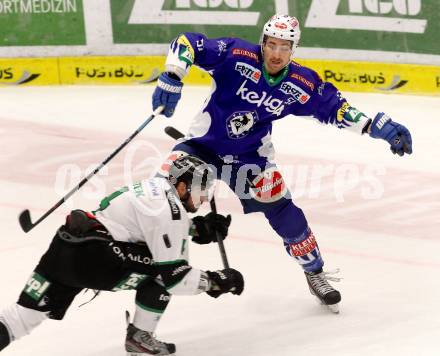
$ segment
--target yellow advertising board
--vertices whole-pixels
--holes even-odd
[[[49,85],[60,84],[58,73],[58,58],[6,58],[4,59],[0,59],[0,86],[23,85]]]
[[[164,69],[165,56],[93,56],[87,57],[80,57],[0,59],[0,86],[9,85],[57,85],[61,84],[122,85],[145,84],[153,82]],[[325,80],[333,83],[342,91],[415,94],[430,95],[440,95],[440,66],[362,62],[311,60],[297,60],[300,64],[313,68]],[[184,84],[207,85],[212,81],[208,73],[193,66],[188,76],[184,80]]]
[[[299,63],[314,69],[320,75],[323,80],[331,82],[342,91],[389,93],[440,95],[440,66],[435,66],[404,64],[376,63],[368,62],[334,61],[312,60],[298,60]]]
[[[164,68],[164,62],[163,57],[139,57],[135,56],[131,57],[118,56],[104,57],[86,57],[66,57],[60,58],[59,65],[60,81],[64,84],[91,84],[95,85],[104,84],[142,84],[157,76]]]
[[[128,57],[123,56],[119,57],[72,57],[60,58],[59,64],[60,70],[60,82],[65,84],[145,84],[155,80],[164,69],[165,59],[163,56],[134,56]],[[191,73],[184,81],[185,83],[200,84],[209,84],[209,75],[195,67],[191,69]]]

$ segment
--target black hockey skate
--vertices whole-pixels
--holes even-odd
[[[314,272],[305,272],[305,274],[309,287],[311,294],[317,297],[321,304],[326,306],[334,313],[339,313],[339,307],[338,303],[341,301],[341,297],[340,293],[331,286],[328,282],[328,280],[338,282],[342,279],[340,278],[330,276],[330,274],[338,273],[338,270],[334,272],[323,272],[321,268],[321,270]]]
[[[176,349],[175,344],[167,343],[157,340],[152,332],[144,331],[135,327],[132,323],[128,323],[129,315],[127,311],[127,321],[128,325],[127,330],[127,334],[125,344],[125,348],[128,356],[135,356],[158,355],[174,355]]]
[[[4,349],[7,345],[8,346],[11,340],[10,339],[9,333],[5,325],[0,321],[0,350]]]

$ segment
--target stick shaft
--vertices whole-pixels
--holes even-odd
[[[96,174],[125,147],[156,117],[164,109],[161,105],[143,123],[118,147],[98,166],[90,173],[84,178],[52,207],[42,216],[33,224],[30,220],[30,214],[27,214],[29,221],[24,221],[20,218],[20,224],[22,228],[25,232],[28,232],[44,220],[67,200]]]

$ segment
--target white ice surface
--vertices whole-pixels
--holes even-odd
[[[351,103],[369,115],[383,110],[396,120],[406,124],[413,134],[414,155],[402,158],[392,155],[385,143],[348,133],[300,118],[288,117],[274,124],[273,138],[279,163],[296,196],[295,202],[303,209],[318,240],[328,269],[340,268],[343,279],[338,285],[343,297],[340,315],[333,315],[318,305],[309,293],[301,270],[285,252],[280,241],[261,214],[242,215],[237,199],[222,186],[217,190],[219,211],[233,213],[233,223],[226,244],[230,264],[244,273],[246,284],[245,292],[240,297],[227,295],[215,300],[205,295],[173,298],[157,331],[159,338],[176,343],[179,356],[267,356],[317,356],[440,356],[440,283],[440,185],[440,98],[411,96],[345,93]],[[162,131],[169,123],[185,131],[209,90],[204,87],[186,87],[174,118],[156,118],[130,146],[138,151],[127,149],[109,165],[105,173],[94,179],[61,208],[28,234],[22,232],[16,219],[20,211],[29,208],[35,221],[66,192],[67,178],[74,182],[79,178],[62,172],[84,172],[85,168],[101,161],[143,122],[151,110],[150,98],[153,87],[10,87],[0,88],[0,308],[15,301],[34,267],[70,207],[93,209],[104,194],[125,183],[123,174],[128,162],[133,162],[134,175],[143,176],[152,169],[143,161],[147,156],[165,156],[174,144]],[[115,356],[124,354],[123,345],[125,334],[124,309],[133,310],[133,292],[104,293],[91,303],[77,309],[91,294],[79,295],[63,321],[47,321],[31,334],[7,347],[1,355]],[[217,247],[191,244],[191,264],[204,269],[222,268]]]

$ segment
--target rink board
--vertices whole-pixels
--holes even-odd
[[[165,56],[91,56],[87,57],[22,58],[8,59],[0,59],[0,85],[56,85],[93,84],[114,85],[145,84],[164,70]],[[440,95],[440,66],[343,61],[301,60],[297,61],[316,70],[324,80],[332,82],[342,91],[365,92]],[[209,74],[193,66],[184,81],[186,84],[209,85],[211,80]]]

